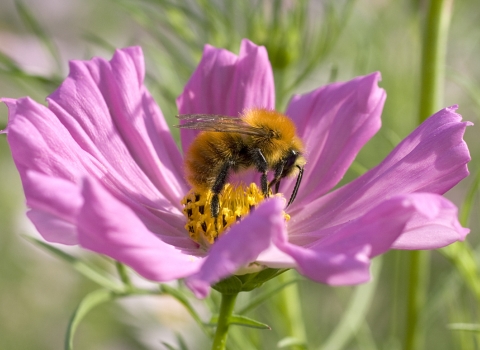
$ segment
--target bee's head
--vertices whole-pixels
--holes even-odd
[[[303,176],[304,166],[306,164],[306,160],[303,155],[303,144],[300,139],[295,135],[290,142],[287,143],[288,147],[280,152],[281,153],[281,157],[277,163],[272,168],[275,172],[274,179],[270,182],[269,187],[277,193],[279,192],[279,187],[282,179],[286,177],[297,176],[297,179],[292,194],[288,203],[287,207],[292,203],[296,196]]]
[[[298,176],[292,193],[289,201],[287,207],[293,202],[296,196],[303,176],[304,166],[306,163],[306,161],[302,154],[299,150],[291,148],[288,153],[284,160],[284,165],[282,173],[280,179],[288,176]],[[278,192],[280,181],[277,181],[275,188],[276,192]]]
[[[290,176],[293,176],[297,174],[299,170],[299,168],[303,168],[306,162],[305,158],[303,156],[299,151],[294,149],[290,149],[287,154],[285,159],[285,163],[283,169],[283,171],[281,177],[282,178]]]
[[[306,159],[304,157],[304,146],[302,140],[295,134],[290,141],[289,146],[286,153],[283,158],[285,163],[284,164],[284,170],[281,177],[293,176],[297,174],[300,168],[303,168],[306,163]]]

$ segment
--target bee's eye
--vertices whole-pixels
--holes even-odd
[[[289,155],[286,158],[283,173],[285,177],[290,171],[294,165],[297,159],[299,154],[297,151],[293,150],[291,150]]]

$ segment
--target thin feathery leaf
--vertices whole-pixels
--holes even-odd
[[[123,291],[123,287],[115,281],[113,281],[111,276],[106,273],[95,266],[87,263],[55,247],[33,237],[24,235],[24,238],[54,255],[64,261],[71,265],[76,271],[80,273],[87,278],[107,289],[119,292]]]
[[[169,295],[173,297],[184,306],[192,317],[200,327],[205,334],[209,336],[213,336],[212,330],[205,326],[205,324],[202,320],[199,315],[193,307],[186,296],[180,291],[165,284],[160,285],[160,290],[165,294]]]
[[[15,3],[18,13],[25,26],[30,30],[31,34],[37,37],[51,55],[55,61],[59,72],[62,68],[62,61],[59,53],[57,48],[55,44],[51,38],[43,28],[32,12],[29,9],[21,0],[16,0]]]
[[[286,287],[301,280],[300,278],[295,278],[282,283],[271,289],[261,293],[254,298],[246,305],[239,310],[237,314],[244,314],[252,310],[271,298],[282,290]]]

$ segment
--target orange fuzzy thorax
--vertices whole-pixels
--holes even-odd
[[[304,148],[302,142],[296,135],[296,127],[292,120],[286,116],[276,111],[262,108],[253,108],[247,110],[242,113],[241,118],[247,123],[252,126],[265,129],[269,131],[273,137],[269,138],[268,143],[271,144],[262,149],[271,162],[277,161],[281,158],[285,151],[293,147],[295,149],[302,153]],[[262,143],[261,138],[255,141]]]

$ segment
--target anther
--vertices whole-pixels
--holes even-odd
[[[196,192],[192,189],[185,197],[182,201],[184,207],[183,211],[187,221],[185,227],[190,237],[206,249],[212,244],[227,230],[233,225],[241,220],[255,210],[256,207],[265,197],[261,190],[253,183],[248,186],[243,185],[233,186],[227,183],[217,196],[212,191]],[[218,214],[216,215],[209,210],[215,198],[218,204]],[[288,214],[283,214],[288,222]]]

